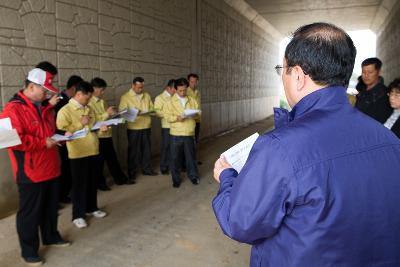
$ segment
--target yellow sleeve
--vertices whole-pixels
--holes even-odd
[[[105,111],[104,113],[97,116],[97,117],[100,121],[104,121],[108,119],[109,119],[110,116],[109,115],[107,112],[108,105],[107,104],[103,99],[100,104],[103,105],[103,110]]]
[[[128,104],[126,100],[126,98],[123,94],[123,96],[121,96],[119,107],[119,109],[118,107],[119,111],[121,111],[128,108]]]
[[[57,113],[56,125],[59,130],[70,132],[72,133],[79,130],[83,129],[85,127],[79,122],[81,121],[73,122],[71,116],[69,116],[67,109],[63,108]]]
[[[153,111],[154,109],[154,105],[152,99],[151,101],[151,97],[152,96],[148,95],[149,99],[149,111]]]
[[[161,118],[165,117],[164,116],[163,109],[163,103],[160,96],[158,96],[155,98],[154,107],[155,111],[157,116]]]
[[[164,111],[165,118],[168,122],[173,123],[177,121],[177,116],[179,115],[175,114],[172,104],[172,101],[171,101],[167,103],[165,107],[165,113]]]
[[[89,118],[89,122],[88,127],[91,128],[93,127],[97,120],[96,119],[96,114],[92,108],[90,107],[88,107],[89,109],[88,115],[90,119]]]

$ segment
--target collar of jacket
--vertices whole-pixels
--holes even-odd
[[[341,86],[332,86],[320,89],[302,98],[293,108],[290,112],[288,110],[281,108],[274,108],[274,112],[275,128],[279,128],[284,126],[295,120],[300,117],[314,110],[327,108],[332,105],[339,104],[349,103],[346,94],[346,89]]]

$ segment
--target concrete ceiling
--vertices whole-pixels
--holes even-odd
[[[306,24],[314,22],[329,22],[334,24],[347,30],[373,29],[373,25],[379,13],[381,5],[384,0],[246,0],[245,2],[274,27],[284,36],[290,35],[294,31],[300,26]]]

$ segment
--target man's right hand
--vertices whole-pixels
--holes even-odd
[[[46,147],[49,149],[59,144],[58,143],[58,142],[48,137],[47,139],[46,137]]]
[[[90,120],[90,117],[87,115],[82,115],[81,120],[81,124],[84,126],[88,125]]]

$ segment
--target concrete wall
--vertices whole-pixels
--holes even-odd
[[[273,71],[273,67],[278,61],[278,42],[221,0],[215,1],[205,0],[25,0],[2,0],[0,7],[0,110],[12,95],[22,87],[25,75],[38,61],[47,60],[54,63],[59,69],[57,86],[63,89],[70,74],[77,74],[88,80],[96,76],[106,79],[109,85],[105,99],[111,104],[118,104],[120,95],[129,89],[132,78],[139,75],[144,77],[146,88],[154,98],[160,92],[167,79],[184,76],[191,71],[199,72],[201,80],[200,86],[203,98],[203,113],[202,138],[267,117],[272,113],[272,106],[278,104],[278,78]],[[0,150],[0,168],[2,172],[0,183],[0,217],[15,209],[17,200],[16,189],[12,182],[8,158],[5,150]],[[114,132],[114,138],[122,166],[126,161],[126,132],[124,127],[119,127]],[[159,120],[153,120],[153,152],[157,154],[159,143]]]
[[[385,84],[387,85],[395,78],[400,76],[400,56],[399,52],[400,42],[400,1],[393,5],[393,6],[386,18],[386,19],[380,28],[377,33],[377,55],[383,62],[383,66],[382,73],[385,80]]]

